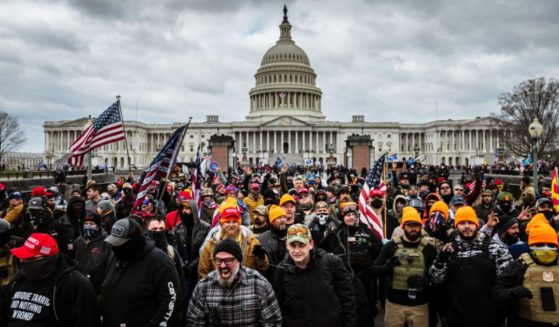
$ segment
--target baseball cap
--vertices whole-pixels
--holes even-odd
[[[309,192],[308,188],[302,188],[298,190],[297,194],[299,195],[304,194],[308,194]]]
[[[233,207],[229,207],[224,209],[221,215],[220,222],[220,224],[223,224],[228,221],[237,221],[240,225],[241,223],[241,217],[240,213],[238,209]]]
[[[262,215],[266,215],[268,214],[268,210],[266,206],[264,205],[259,205],[252,211]]]
[[[500,192],[498,196],[498,201],[501,202],[512,202],[514,199],[511,193],[507,192]]]
[[[31,193],[32,198],[33,197],[44,196],[46,195],[46,189],[43,187],[39,186],[39,187],[34,188]]]
[[[456,195],[458,196],[453,196],[453,197],[450,202],[450,205],[465,205],[465,200],[463,196],[460,196]]]
[[[12,191],[14,192],[10,192],[8,196],[8,200],[15,199],[20,199],[22,198],[22,194],[21,193],[17,191]]]
[[[294,242],[299,242],[304,244],[308,244],[312,238],[309,228],[305,225],[301,224],[294,224],[288,228],[287,235],[287,240],[288,244],[290,244]]]
[[[260,189],[260,185],[257,183],[251,183],[250,185],[250,189],[253,190],[258,190]]]
[[[56,256],[59,252],[58,246],[56,240],[49,235],[44,233],[34,233],[29,236],[25,242],[23,246],[16,248],[10,250],[12,254],[16,257],[20,259],[28,259],[33,257],[37,255],[50,256]]]
[[[385,196],[385,192],[381,190],[377,189],[372,189],[374,190],[371,190],[369,195],[370,195],[371,198],[376,196],[379,197],[383,197]]]
[[[142,230],[140,226],[134,221],[127,218],[123,218],[115,222],[112,227],[110,235],[104,241],[114,246],[120,246],[124,244],[129,241],[132,237],[137,236],[142,234]]]

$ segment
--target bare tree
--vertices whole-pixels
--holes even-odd
[[[4,157],[6,153],[10,152],[16,149],[26,141],[23,130],[20,126],[17,118],[11,115],[4,111],[0,111],[0,163]]]
[[[528,131],[528,127],[536,116],[543,126],[543,133],[541,137],[538,141],[538,157],[542,158],[545,153],[555,153],[557,149],[558,121],[559,117],[559,81],[550,78],[546,83],[546,78],[542,77],[536,79],[526,80],[515,86],[512,93],[504,93],[499,96],[498,102],[501,107],[501,114],[494,116],[495,121],[506,130],[510,130],[512,137],[505,139],[505,144],[508,150],[519,156],[525,156],[532,151],[532,146],[533,142]]]

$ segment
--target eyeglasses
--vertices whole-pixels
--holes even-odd
[[[225,263],[226,266],[229,266],[237,259],[233,258],[224,258],[226,259],[215,258],[214,260],[215,264],[219,266],[223,263]]]
[[[310,196],[310,194],[307,193],[299,195],[300,198],[306,198]]]
[[[441,187],[441,190],[445,190],[450,189],[450,187]]]
[[[456,192],[461,191],[459,192],[464,192],[464,189],[455,188],[454,191]]]

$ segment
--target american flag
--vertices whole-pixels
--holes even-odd
[[[79,167],[83,166],[84,156],[91,151],[103,145],[123,140],[126,138],[124,130],[123,121],[120,112],[120,100],[117,100],[97,118],[94,122],[90,122],[85,126],[85,130],[71,143],[69,149],[72,154],[68,160],[68,163]]]
[[[140,187],[134,205],[134,209],[139,208],[150,189],[149,187],[154,180],[158,180],[169,175],[181,146],[184,136],[189,124],[186,124],[176,130],[159,153],[154,159],[145,171],[143,179],[139,181]]]
[[[365,182],[362,188],[359,196],[358,203],[360,214],[360,221],[368,226],[380,239],[384,239],[384,226],[382,217],[376,215],[372,208],[369,205],[369,195],[371,190],[377,189],[386,192],[386,186],[382,180],[382,175],[387,154],[383,154],[378,160],[374,167],[373,166],[366,178]]]

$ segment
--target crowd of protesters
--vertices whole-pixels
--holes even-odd
[[[450,182],[448,167],[410,167],[392,162],[385,170],[386,188],[372,188],[368,194],[362,194],[368,171],[359,172],[339,167],[326,170],[300,166],[258,169],[247,166],[223,172],[206,172],[200,186],[192,185],[190,176],[179,174],[167,181],[152,182],[140,206],[133,207],[141,184],[132,176],[122,177],[104,189],[93,180],[85,180],[85,185],[73,188],[58,177],[55,185],[33,188],[30,200],[24,201],[21,190],[8,190],[0,183],[0,326],[374,326],[376,316],[384,313],[384,326],[559,326],[559,268],[557,261],[559,219],[549,183],[535,190],[529,177],[523,177],[517,197],[501,179],[485,178],[482,169],[465,170],[459,182]],[[361,218],[365,209],[384,224],[380,233]]]

